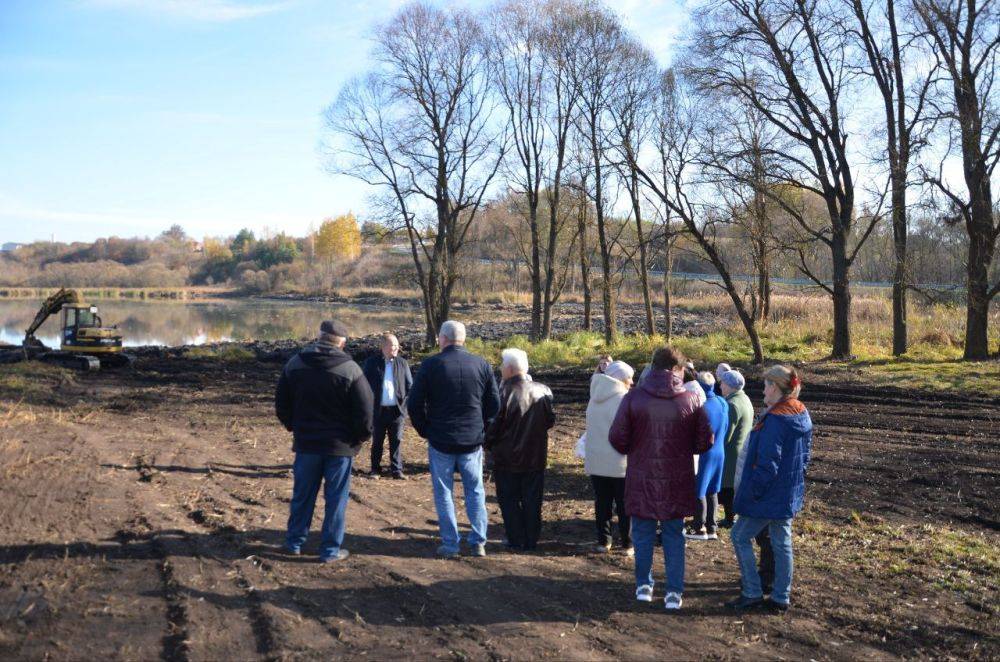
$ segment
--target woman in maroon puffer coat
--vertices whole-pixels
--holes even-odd
[[[650,374],[623,399],[611,428],[608,440],[618,452],[628,456],[625,492],[625,509],[632,519],[632,533],[635,552],[636,598],[644,602],[651,602],[653,593],[652,558],[657,527],[662,526],[661,538],[667,575],[665,605],[667,609],[679,609],[682,603],[685,541],[683,534],[683,520],[701,509],[696,495],[693,456],[705,452],[712,446],[713,434],[708,418],[693,394],[683,388],[683,356],[671,347],[663,347],[655,352]]]

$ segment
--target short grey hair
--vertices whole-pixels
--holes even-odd
[[[501,368],[508,367],[513,369],[517,372],[523,374],[527,374],[529,367],[528,356],[523,350],[516,348],[506,348],[501,353]]]
[[[443,323],[440,328],[439,335],[443,336],[455,344],[464,344],[466,337],[466,328],[464,324],[458,321],[448,320]]]
[[[696,374],[699,382],[708,386],[714,386],[716,382],[716,378],[711,372],[707,371],[703,371]]]

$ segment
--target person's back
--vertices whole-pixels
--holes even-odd
[[[315,342],[308,345],[286,363],[280,378],[276,394],[276,413],[279,419],[293,434],[295,451],[353,457],[363,441],[371,435],[372,421],[371,391],[359,366],[341,349],[329,343]]]
[[[470,451],[483,444],[485,427],[491,422],[499,408],[499,396],[490,365],[482,358],[469,352],[462,346],[450,345],[437,354],[424,359],[419,368],[407,404],[413,426],[437,450],[447,453],[458,453]]]
[[[706,397],[703,407],[713,433],[715,441],[712,446],[703,456],[711,455],[720,457],[724,456],[724,447],[729,425],[729,405],[721,396],[716,394],[714,385],[703,385]]]
[[[746,459],[735,501],[736,512],[752,517],[772,519],[791,518],[803,508],[805,487],[805,472],[810,457],[813,426],[809,412],[799,400],[791,398],[771,407],[762,417],[747,441]]]
[[[346,327],[336,320],[328,320],[321,323],[319,339],[288,360],[280,376],[275,394],[275,412],[282,424],[293,433],[293,489],[285,545],[288,552],[299,556],[308,535],[317,495],[322,484],[324,490],[325,510],[319,556],[322,562],[341,561],[350,555],[342,546],[353,459],[372,432],[373,398],[370,386],[360,368],[343,350],[348,335]]]
[[[628,386],[620,380],[607,375],[598,373],[591,376],[590,397],[586,411],[585,472],[589,475],[624,478],[626,470],[626,457],[615,450],[609,442],[609,432],[621,402],[629,390]]]
[[[684,580],[684,551],[683,518],[693,514],[700,508],[695,493],[693,455],[709,450],[713,437],[704,410],[696,404],[695,396],[682,387],[683,356],[668,346],[657,350],[653,357],[653,368],[643,382],[623,399],[611,429],[609,440],[614,449],[628,456],[625,484],[625,507],[632,520],[632,539],[635,557],[636,597],[641,602],[651,602],[654,585],[652,567],[654,539],[659,537],[663,547],[667,578],[666,585],[665,608],[672,610],[681,609]]]
[[[502,425],[497,425],[500,420],[499,416],[487,432],[486,439],[486,448],[492,452],[494,468],[502,471],[522,472],[543,470],[547,465],[548,431],[554,423],[554,413],[552,405],[552,393],[550,389],[526,376],[516,376],[506,381],[502,393]]]
[[[708,419],[693,394],[683,388],[681,378],[667,370],[653,370],[640,386],[629,392],[622,401],[610,434],[611,445],[620,452],[628,455],[626,478],[626,507],[630,515],[659,520],[670,520],[693,515],[699,505],[695,493],[695,478],[692,456],[706,451],[711,446],[712,436]]]
[[[735,486],[738,470],[742,469],[742,463],[737,462],[743,453],[754,421],[754,411],[752,403],[744,391],[740,389],[729,394],[726,398],[730,408],[729,413],[730,427],[725,446],[725,453],[724,488],[732,490]]]
[[[441,327],[438,338],[440,352],[424,360],[420,365],[407,401],[407,407],[414,429],[429,442],[428,459],[442,544],[438,549],[439,556],[452,557],[458,555],[460,542],[454,506],[452,488],[455,473],[460,472],[471,531],[467,540],[472,556],[484,556],[488,522],[482,476],[484,432],[492,423],[500,408],[498,389],[488,362],[464,350],[466,333],[464,324],[447,320]]]

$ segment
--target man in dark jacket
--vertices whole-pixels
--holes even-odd
[[[548,431],[555,423],[551,392],[549,388],[532,380],[528,373],[527,353],[519,349],[507,349],[502,352],[502,371],[503,383],[500,392],[501,405],[499,413],[487,432],[484,448],[492,454],[497,497],[504,523],[508,548],[530,550],[536,548],[542,524],[541,518],[545,470],[547,462]]]
[[[371,452],[370,476],[376,477],[380,476],[384,440],[387,433],[389,438],[390,464],[391,475],[395,479],[404,479],[401,449],[401,442],[405,417],[405,400],[413,382],[412,375],[407,361],[399,355],[399,342],[395,335],[388,333],[382,335],[381,353],[370,357],[364,363],[363,371],[372,390],[374,401],[374,429]]]
[[[353,459],[372,432],[373,399],[371,389],[360,368],[343,350],[347,336],[346,326],[337,321],[323,321],[317,341],[307,346],[287,362],[280,376],[275,397],[276,415],[287,430],[293,432],[294,482],[285,548],[292,554],[300,554],[307,537],[320,485],[324,484],[325,511],[319,555],[321,562],[340,561],[350,556],[342,547],[351,471]]]
[[[465,327],[461,322],[447,321],[441,327],[438,338],[440,353],[422,360],[407,400],[407,407],[411,422],[418,434],[429,441],[429,464],[442,543],[438,548],[438,554],[447,558],[456,557],[459,551],[459,537],[452,491],[454,472],[460,472],[465,496],[465,505],[471,528],[467,541],[471,556],[484,556],[488,525],[482,474],[484,433],[499,411],[499,394],[489,363],[465,350]]]
[[[667,574],[665,607],[672,610],[681,609],[683,589],[685,540],[683,534],[683,520],[701,509],[695,490],[694,456],[706,452],[712,445],[714,437],[705,411],[697,403],[696,396],[683,388],[684,358],[671,347],[663,347],[654,354],[650,372],[637,388],[630,391],[621,402],[609,435],[609,441],[618,452],[628,456],[626,473],[625,510],[632,518],[632,533],[635,552],[636,598],[645,602],[652,601],[653,588],[652,565],[654,541],[658,525],[662,527],[661,537]]]

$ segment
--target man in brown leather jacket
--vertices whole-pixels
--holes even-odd
[[[532,380],[528,373],[527,355],[520,349],[507,349],[502,352],[502,383],[500,412],[486,433],[485,448],[492,454],[497,497],[505,527],[508,547],[514,549],[532,550],[536,548],[542,525],[541,512],[548,445],[548,430],[555,424],[551,389]]]

